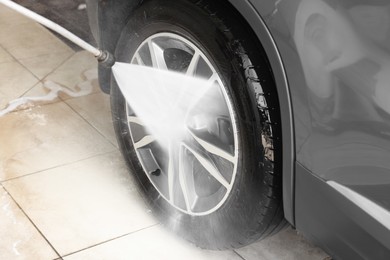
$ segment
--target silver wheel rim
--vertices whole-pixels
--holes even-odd
[[[212,86],[205,97],[186,105],[186,133],[162,143],[156,142],[156,138],[149,133],[142,121],[133,111],[129,103],[126,107],[127,121],[134,148],[142,167],[150,181],[162,197],[175,208],[189,215],[207,215],[217,210],[226,202],[233,187],[236,177],[238,157],[238,135],[234,111],[225,87],[217,71],[203,52],[194,43],[179,35],[171,33],[159,33],[149,37],[140,45],[131,59],[131,63],[160,69],[180,72],[192,77],[199,77],[208,81]]]

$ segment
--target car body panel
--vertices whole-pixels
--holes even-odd
[[[352,259],[356,260],[365,259],[385,260],[389,259],[390,253],[390,234],[389,230],[385,228],[368,213],[364,211],[358,206],[350,200],[345,198],[342,193],[336,192],[334,188],[322,179],[303,167],[301,164],[297,163],[296,168],[296,223],[297,229],[321,247],[335,259]]]
[[[354,259],[342,254],[343,250],[353,252],[362,259],[388,259],[390,254],[390,117],[390,4],[386,1],[358,1],[288,0],[274,1],[274,9],[260,1],[251,1],[264,19],[274,39],[282,58],[288,81],[293,104],[296,148],[296,159],[300,166],[296,173],[296,227],[320,242],[325,247],[342,259]],[[328,227],[327,236],[339,236],[341,240],[336,244],[321,233],[324,225]],[[302,178],[307,179],[317,178],[315,182],[301,182]],[[309,218],[317,224],[308,227]],[[362,249],[362,241],[366,241],[366,249]],[[329,202],[332,196],[338,198]],[[321,210],[314,206],[317,202]],[[345,207],[351,209],[347,213]]]
[[[297,161],[324,180],[332,180],[349,185],[389,183],[390,177],[390,114],[390,86],[390,5],[385,1],[336,1],[308,0],[290,0],[288,1],[274,1],[277,5],[276,11],[265,20],[268,25],[281,54],[288,80],[293,104],[296,135],[296,151]],[[354,173],[345,174],[347,167],[352,167]],[[277,12],[283,13],[278,19]],[[296,8],[295,15],[290,12]],[[300,78],[294,81],[294,77]]]
[[[252,27],[258,38],[261,39],[261,43],[267,54],[274,76],[277,89],[280,106],[282,126],[283,158],[283,202],[285,218],[294,226],[294,170],[295,152],[293,114],[289,89],[285,70],[277,47],[266,25],[257,11],[253,7],[250,2],[241,0],[230,0],[233,6],[245,17],[247,21]]]

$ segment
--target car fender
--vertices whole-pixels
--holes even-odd
[[[277,89],[280,106],[282,127],[282,138],[283,150],[282,154],[283,160],[283,201],[285,218],[294,226],[294,176],[295,154],[295,143],[294,126],[293,111],[288,81],[281,56],[275,41],[264,20],[261,14],[257,12],[253,5],[248,0],[229,0],[229,1],[249,24],[261,43],[266,53],[270,63]],[[257,4],[260,5],[261,9],[272,13],[275,7],[275,1],[258,1]]]
[[[115,53],[116,43],[120,36],[121,32],[132,12],[141,1],[142,0],[121,0],[117,1],[111,0],[86,0],[89,20],[91,30],[94,37],[97,42],[100,49],[106,50],[111,53]],[[98,68],[100,86],[103,92],[108,93],[110,92],[111,69],[106,68],[101,65]]]

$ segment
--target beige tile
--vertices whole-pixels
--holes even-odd
[[[69,49],[69,50],[62,53],[53,53],[45,55],[38,56],[36,57],[23,59],[19,59],[19,62],[22,64],[37,77],[37,78],[42,79],[50,73],[52,72],[65,61],[74,53],[73,51]]]
[[[116,139],[111,116],[110,101],[110,96],[102,92],[82,97],[69,99],[65,101],[78,113],[100,132],[112,143],[115,145],[117,145]]]
[[[46,89],[42,83],[41,81],[25,93],[22,95],[25,97],[35,97],[42,96],[46,95],[49,91],[47,88]]]
[[[81,90],[87,89],[91,88],[91,93],[95,93],[100,92],[97,77],[97,62],[95,58],[89,53],[85,51],[81,51],[76,53],[69,59],[52,73],[46,77],[46,79],[57,83],[62,85],[77,93]],[[71,97],[65,94],[61,94],[60,96],[63,100]]]
[[[11,113],[0,118],[0,141],[1,145],[0,150],[0,180],[8,179],[76,161],[107,152],[115,150],[115,147],[110,143],[70,108],[62,102],[43,106],[39,106],[29,109],[17,112]]]
[[[22,96],[28,99],[32,98],[34,100],[30,102],[33,105],[31,107],[37,106],[54,103],[61,102],[63,101],[56,94],[52,94],[53,90],[47,87],[41,82],[40,82],[28,91]]]
[[[31,23],[26,23],[9,26],[0,26],[0,44],[4,48],[16,58],[21,59],[34,57],[56,53],[61,53],[65,52],[70,51],[70,48],[46,29],[42,26],[33,22],[29,22]]]
[[[92,93],[95,87],[97,94],[101,92],[97,85],[97,75],[95,69],[93,69],[84,72],[80,72],[82,80],[77,86],[77,90],[74,90],[63,85],[49,80],[45,80],[39,83],[24,94],[23,97],[27,99],[34,104],[39,105],[54,103],[61,101],[60,96],[61,96],[65,99],[71,98],[72,96],[83,97]],[[109,105],[105,99],[104,101],[104,106],[99,106],[95,108],[94,103],[87,103],[92,106],[88,108],[92,110],[92,111],[98,108],[100,112],[108,114]]]
[[[114,152],[105,155],[99,156],[75,163],[5,182],[4,186],[61,255],[68,254],[85,248],[156,224],[137,191],[119,152]]]
[[[35,77],[27,70],[17,62],[7,62],[5,63],[0,63],[0,109],[4,108],[5,105],[10,101],[19,97],[35,85],[39,80]]]
[[[258,242],[243,248],[236,250],[244,259],[249,260],[272,260],[276,259],[281,260],[324,260],[328,255],[319,248],[312,245],[294,230],[289,228],[271,237]]]
[[[59,98],[57,88],[50,88],[46,85],[40,82],[34,86],[19,98],[13,99],[11,103],[2,110],[0,110],[0,118],[6,114],[16,111],[24,110],[33,108],[39,106],[60,102],[63,101]]]
[[[0,48],[0,63],[7,62],[9,62],[14,61],[13,57],[6,51],[1,47]],[[1,25],[1,21],[0,23]]]
[[[54,259],[58,257],[54,251],[39,233],[28,219],[18,207],[5,190],[0,185],[0,236],[1,240],[0,245],[0,259]]]
[[[31,20],[24,16],[20,14],[5,6],[1,5],[0,6],[0,23],[2,26],[3,27],[13,26],[14,25],[27,23],[31,23]]]
[[[90,259],[99,260],[107,260],[114,259],[119,260],[136,259],[155,260],[153,259],[166,260],[180,260],[184,259],[189,260],[206,260],[210,259],[217,260],[238,260],[242,259],[232,251],[212,251],[199,249],[185,241],[164,230],[159,226],[155,226],[100,245],[77,253],[64,258],[64,260],[86,260]]]

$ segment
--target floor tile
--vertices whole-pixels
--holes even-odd
[[[97,246],[64,258],[64,260],[86,260],[90,259],[103,260],[117,259],[115,260],[139,259],[152,260],[156,259],[163,260],[180,260],[184,259],[189,260],[242,260],[239,256],[232,251],[212,251],[199,249],[158,226],[155,226],[129,235]]]
[[[72,96],[82,97],[94,92],[101,93],[101,92],[98,86],[97,73],[96,69],[91,69],[84,72],[80,72],[82,75],[82,80],[77,85],[79,90],[74,90],[55,82],[48,80],[39,83],[22,95],[21,99],[13,100],[13,105],[17,103],[21,105],[11,110],[12,111],[16,111],[36,106],[54,103],[61,101],[60,95],[64,100]],[[112,123],[110,123],[110,119],[107,121],[109,113],[109,107],[108,100],[106,100],[103,107],[99,106],[100,109],[99,112],[105,113],[105,117],[97,119],[101,121],[103,118],[104,123],[108,123],[108,127],[101,125],[103,133],[109,133],[110,128],[112,128]],[[95,104],[88,103],[92,107],[84,108],[94,111]],[[110,137],[112,143],[116,145],[114,138]],[[0,110],[0,117],[5,112]]]
[[[30,109],[34,107],[39,106],[50,104],[62,101],[59,96],[61,93],[68,92],[74,92],[67,88],[60,85],[56,83],[48,81],[43,82],[45,83],[40,82],[38,83],[26,92],[20,97],[16,98],[9,102],[7,106],[0,110],[0,117],[4,116],[4,115],[12,112],[21,110]],[[77,92],[76,95],[80,95],[81,92]],[[89,92],[86,93],[89,94]]]
[[[4,108],[8,103],[10,101],[21,96],[24,93],[34,86],[39,80],[35,77],[27,70],[17,62],[7,62],[5,63],[0,63],[0,109]]]
[[[32,22],[30,23],[17,24],[12,26],[0,26],[0,44],[4,48],[10,53],[17,59],[22,59],[40,56],[55,53],[62,53],[70,50],[70,48],[60,40],[52,34],[45,28],[37,23]]]
[[[0,63],[9,62],[14,61],[13,57],[6,51],[1,46],[0,49]]]
[[[82,97],[70,99],[66,100],[67,105],[68,104],[78,113],[100,132],[112,143],[115,145],[117,145],[116,139],[111,116],[110,101],[110,96],[101,92],[98,93]]]
[[[23,97],[27,99],[31,99],[33,100],[28,103],[31,103],[31,107],[37,106],[54,103],[58,102],[62,102],[62,101],[55,92],[57,92],[49,88],[41,82],[40,82],[28,91],[21,97]]]
[[[28,18],[20,14],[5,6],[1,5],[0,8],[0,24],[4,27],[14,26],[20,24],[31,23],[31,19]]]
[[[291,228],[289,228],[271,237],[258,242],[243,248],[236,250],[241,256],[247,260],[272,260],[276,259],[281,260],[321,260],[325,259],[328,255],[318,248],[312,245],[294,230]]]
[[[81,51],[76,53],[63,64],[52,73],[46,77],[46,80],[50,80],[70,89],[75,92],[79,92],[81,88],[87,89],[91,87],[91,93],[95,93],[100,92],[99,85],[97,79],[97,62],[95,58],[89,53],[85,51]],[[69,97],[71,96],[62,94],[59,96],[63,99],[71,98]],[[85,84],[89,81],[90,84]]]
[[[0,180],[12,178],[58,166],[114,150],[116,148],[110,143],[70,108],[62,102],[43,106],[38,106],[31,109],[24,110],[8,114],[0,118],[0,141],[1,145],[0,150]]]
[[[45,55],[43,55],[31,58],[21,59],[18,61],[22,64],[37,77],[37,78],[42,79],[57,68],[59,66],[71,56],[74,52],[70,50],[68,50],[62,53],[53,53]]]
[[[68,254],[97,244],[153,225],[157,223],[143,202],[131,178],[119,152],[119,151],[99,156],[75,163],[5,182],[4,186],[61,255]]]
[[[0,235],[1,239],[0,248],[0,259],[54,259],[58,257],[54,251],[39,233],[28,219],[19,208],[4,189],[0,185]]]

